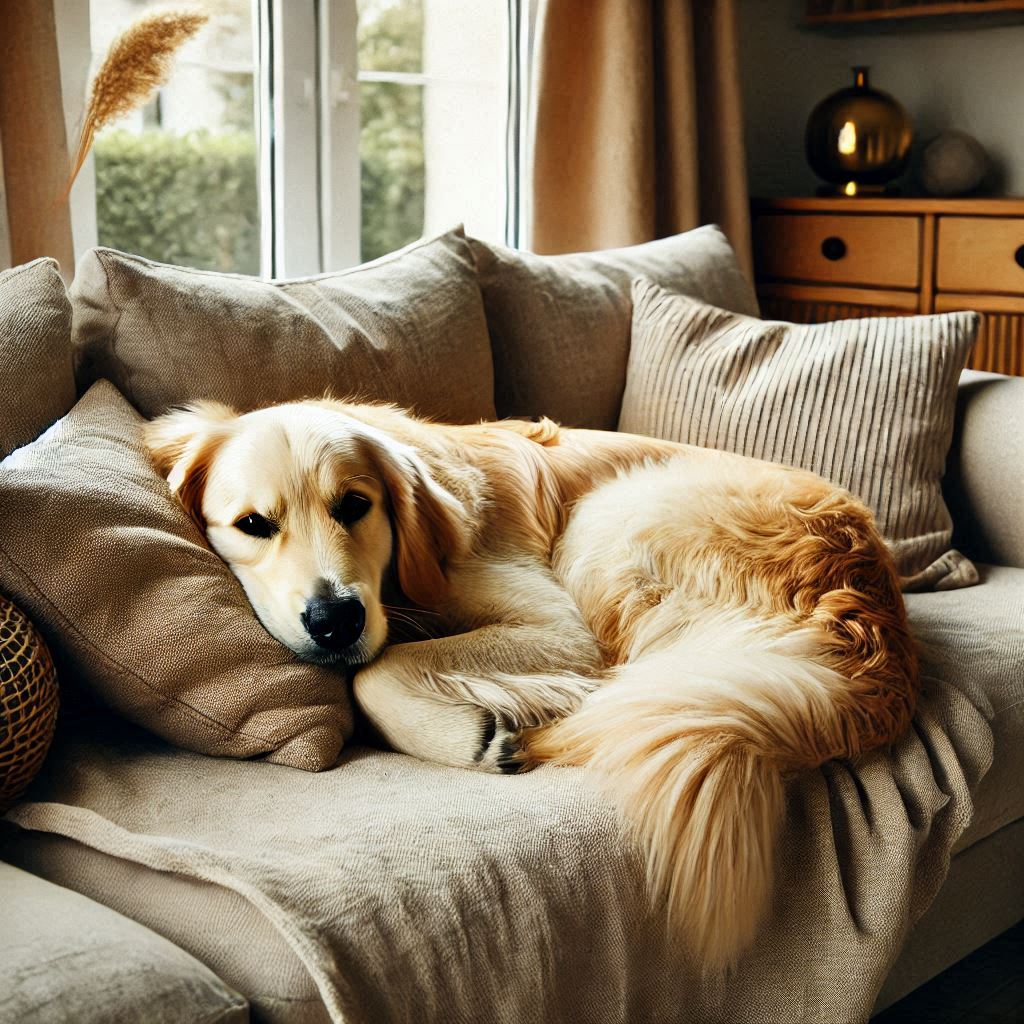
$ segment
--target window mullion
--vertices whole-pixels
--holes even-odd
[[[320,250],[320,224],[318,164],[317,3],[313,0],[270,0],[269,21],[270,72],[273,76],[271,109],[272,133],[273,275],[279,277],[293,277],[319,273],[322,269]]]
[[[356,0],[320,0],[319,21],[320,43],[320,111],[321,135],[320,166],[321,198],[320,205],[322,232],[321,241],[322,262],[325,270],[335,270],[360,263],[361,196],[360,131],[361,127],[358,79],[358,12]]]

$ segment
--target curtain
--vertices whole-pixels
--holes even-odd
[[[749,215],[738,64],[737,27],[734,0],[542,0],[538,21],[532,151],[531,245],[539,253],[580,251],[634,244],[714,221],[723,227],[748,274],[751,268]]]
[[[0,5],[0,154],[2,158],[0,223],[6,218],[6,252],[0,252],[0,264],[18,265],[43,255],[56,258],[67,276],[74,268],[69,204],[62,199],[69,164],[62,101],[55,14],[52,0],[1,0]]]

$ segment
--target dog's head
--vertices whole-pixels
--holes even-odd
[[[298,655],[312,661],[357,665],[374,658],[386,641],[387,619],[381,596],[382,581],[392,565],[404,595],[424,607],[438,607],[446,593],[445,563],[467,542],[467,519],[461,504],[433,478],[416,450],[330,403],[302,402],[275,406],[242,415],[216,403],[201,402],[147,423],[145,440],[155,464],[207,537],[211,546],[238,577],[256,613],[269,632]]]

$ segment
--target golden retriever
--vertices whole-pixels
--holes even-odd
[[[909,724],[918,690],[918,668],[894,565],[866,510],[854,497],[811,474],[724,453],[621,434],[559,428],[549,421],[447,426],[419,420],[393,408],[323,400],[286,404],[241,415],[215,403],[201,403],[150,422],[145,437],[156,465],[238,578],[265,627],[300,657],[355,669],[354,694],[364,713],[394,749],[448,764],[498,772],[546,761],[582,765],[603,784],[646,851],[650,888],[706,969],[725,968],[752,939],[771,892],[773,850],[784,813],[784,782],[791,774],[890,743]],[[427,622],[431,638],[389,644],[389,623]]]

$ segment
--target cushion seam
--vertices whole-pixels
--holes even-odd
[[[449,229],[434,236],[418,240],[410,245],[372,261],[338,271],[333,271],[293,278],[275,279],[266,279],[256,276],[228,273],[165,263],[107,247],[97,247],[93,250],[102,263],[106,258],[115,257],[121,261],[145,268],[161,268],[201,277],[236,280],[278,288],[288,285],[327,280],[347,276],[371,267],[386,265],[403,256],[451,236],[468,241],[461,227]]]

